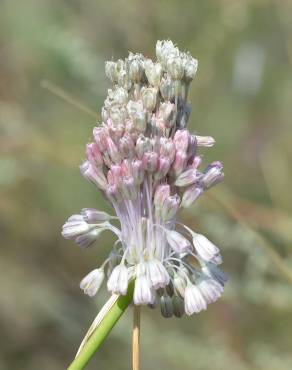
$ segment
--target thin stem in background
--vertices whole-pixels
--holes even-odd
[[[78,100],[73,97],[68,93],[60,87],[51,82],[47,80],[42,80],[40,84],[41,84],[41,87],[49,91],[53,94],[57,96],[73,106],[78,109],[88,114],[96,119],[97,119],[98,115],[97,113],[89,108]]]
[[[292,272],[283,260],[283,259],[279,254],[263,235],[250,224],[245,218],[241,213],[232,206],[233,202],[233,197],[230,191],[227,191],[225,186],[225,192],[217,196],[214,192],[208,193],[208,197],[222,207],[232,218],[238,222],[248,230],[255,238],[255,239],[266,251],[284,277],[292,284]]]
[[[140,310],[141,310],[140,306],[138,306],[134,305],[133,312],[133,328],[132,349],[132,354],[133,370],[140,370]]]

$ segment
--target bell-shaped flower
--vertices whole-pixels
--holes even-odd
[[[184,307],[187,315],[191,315],[195,313],[199,313],[200,311],[208,309],[207,308],[207,303],[202,293],[199,288],[195,285],[189,283],[185,290],[184,301],[185,305]]]
[[[169,244],[173,250],[177,253],[185,253],[190,251],[191,245],[191,244],[188,239],[186,239],[183,235],[178,232],[174,230],[168,230],[170,231],[166,231],[166,237]]]
[[[126,295],[128,287],[128,270],[126,266],[122,263],[114,268],[108,280],[107,285],[108,290],[113,293],[124,295]]]
[[[105,276],[103,268],[99,268],[92,271],[87,275],[84,277],[80,283],[80,287],[84,292],[86,294],[92,297],[97,293],[101,286]]]

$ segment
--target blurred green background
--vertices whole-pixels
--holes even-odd
[[[169,38],[199,60],[199,69],[189,97],[192,104],[191,129],[196,133],[215,136],[218,145],[206,151],[205,160],[223,160],[226,175],[225,184],[209,192],[213,197],[204,197],[189,211],[181,214],[181,218],[192,227],[204,233],[221,246],[224,259],[223,267],[230,277],[223,299],[209,307],[208,311],[190,318],[164,320],[158,310],[143,309],[142,326],[142,369],[218,370],[223,369],[292,370],[292,194],[291,190],[292,130],[292,37],[292,2],[263,0],[243,1],[228,0],[182,1],[166,0],[130,1],[0,0],[0,233],[1,247],[0,270],[0,327],[1,333],[0,370],[39,370],[66,369],[90,323],[108,296],[105,288],[94,300],[85,296],[78,287],[80,279],[102,261],[111,247],[112,239],[107,236],[94,248],[82,253],[71,241],[63,240],[60,234],[61,227],[67,217],[85,207],[107,208],[97,190],[80,176],[78,166],[83,158],[85,144],[90,139],[95,120],[89,115],[64,101],[40,86],[44,79],[59,86],[91,109],[99,113],[108,87],[104,72],[104,60],[126,57],[129,50],[153,57],[156,40]],[[131,311],[129,308],[87,369],[131,369]],[[260,232],[266,242],[256,237],[250,226]],[[213,199],[225,201],[225,207]]]

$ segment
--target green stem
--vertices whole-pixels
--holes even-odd
[[[97,350],[103,342],[112,329],[132,301],[134,285],[134,280],[129,285],[127,295],[123,296],[120,296],[116,302],[111,308],[100,324],[95,330],[86,343],[84,347],[80,353],[73,361],[67,370],[80,370],[84,368]]]

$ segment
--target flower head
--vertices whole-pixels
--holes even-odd
[[[82,209],[81,214],[71,216],[63,227],[62,236],[73,239],[81,247],[88,247],[94,243],[102,231],[109,230],[116,234],[117,240],[108,258],[99,269],[95,269],[84,278],[80,285],[84,292],[92,296],[97,292],[104,278],[106,268],[108,278],[107,287],[111,293],[126,295],[130,279],[135,281],[133,303],[155,306],[159,300],[163,317],[190,315],[206,309],[208,304],[217,300],[221,296],[227,277],[217,266],[222,260],[219,249],[204,236],[177,222],[177,212],[182,207],[189,207],[208,189],[223,179],[223,166],[217,160],[201,170],[202,158],[198,153],[198,148],[214,146],[215,141],[212,137],[194,135],[186,128],[190,113],[187,97],[190,83],[195,78],[198,62],[190,54],[181,52],[171,41],[158,41],[156,47],[157,61],[153,61],[140,54],[131,54],[124,60],[107,62],[105,66],[106,75],[113,84],[102,108],[102,123],[93,129],[93,142],[86,145],[86,159],[80,167],[81,174],[98,188],[111,203],[116,216],[90,208]],[[113,220],[119,220],[120,228],[113,224]],[[191,263],[195,257],[197,264]]]

